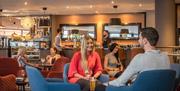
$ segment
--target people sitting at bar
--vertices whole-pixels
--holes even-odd
[[[170,62],[168,56],[165,54],[160,52],[160,50],[157,50],[155,47],[158,41],[159,37],[158,31],[155,29],[151,27],[147,27],[149,28],[143,28],[140,33],[139,39],[138,41],[141,46],[146,51],[143,53],[141,53],[137,55],[133,58],[128,66],[125,70],[118,78],[114,80],[104,84],[105,85],[109,85],[107,84],[118,87],[121,86],[125,86],[130,79],[132,83],[134,81],[138,74],[144,71],[160,69],[170,69]]]
[[[62,56],[57,53],[58,49],[57,51],[56,47],[52,47],[51,49],[50,47],[50,55],[47,55],[46,60],[47,60],[46,63],[49,64],[54,64],[55,61],[61,57]]]
[[[90,80],[92,77],[96,79],[101,75],[103,68],[102,70],[101,60],[99,55],[94,49],[94,44],[93,39],[87,36],[83,38],[82,37],[81,44],[81,50],[75,53],[72,58],[71,61],[68,74],[68,78],[70,83],[76,83],[80,85],[81,91],[89,91],[90,89]],[[104,86],[98,81],[96,81],[96,91],[101,91],[106,89],[102,88],[104,89],[101,89],[101,86]]]
[[[123,66],[120,60],[119,53],[118,54],[119,47],[117,43],[112,43],[109,48],[110,53],[106,54],[104,62],[104,68],[106,72],[111,76],[109,77],[115,78],[119,77],[121,74],[123,70]]]
[[[110,34],[107,30],[104,30],[103,35],[103,48],[108,48],[109,44],[111,43]]]

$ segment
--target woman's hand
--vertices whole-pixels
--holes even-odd
[[[120,71],[120,69],[118,68],[113,68],[112,71]]]
[[[91,76],[90,75],[86,75],[88,76],[83,77],[83,79],[88,80],[90,80]]]
[[[45,63],[51,64],[52,56],[51,58],[49,54],[46,58],[47,62]]]

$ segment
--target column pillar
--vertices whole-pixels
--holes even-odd
[[[158,46],[174,46],[175,44],[175,30],[176,32],[175,25],[175,1],[173,0],[155,0],[155,26],[159,33],[160,37],[159,36],[159,41],[157,45]]]

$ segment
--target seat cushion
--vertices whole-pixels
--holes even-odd
[[[0,91],[17,91],[16,79],[15,75],[11,74],[10,75],[2,76],[0,76],[0,88],[1,90]]]

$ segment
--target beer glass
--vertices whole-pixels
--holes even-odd
[[[96,83],[96,81],[94,77],[93,76],[90,80],[90,91],[95,91]]]

